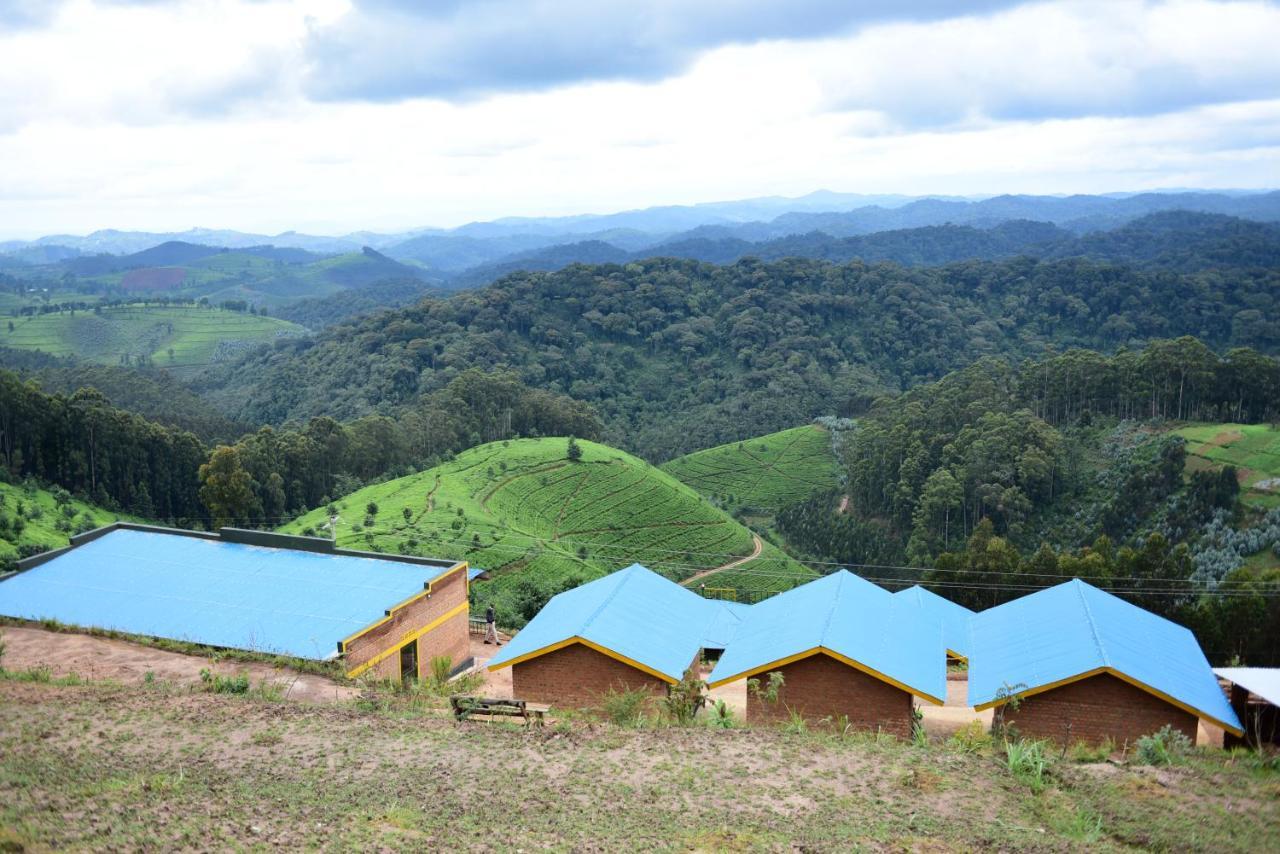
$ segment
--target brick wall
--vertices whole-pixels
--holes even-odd
[[[511,666],[514,698],[566,708],[586,708],[598,706],[601,696],[611,690],[647,690],[656,697],[665,696],[668,684],[662,680],[579,643],[574,644]]]
[[[1196,716],[1162,700],[1147,692],[1109,674],[1100,674],[1025,699],[1017,712],[1006,711],[1005,722],[1014,724],[1020,734],[1026,737],[1051,739],[1065,745],[1080,741],[1098,743],[1109,737],[1119,746],[1133,745],[1140,736],[1151,734],[1169,724],[1195,741],[1198,722]]]
[[[835,720],[845,715],[855,729],[869,731],[881,730],[908,739],[911,733],[913,697],[909,693],[821,653],[778,668],[785,680],[776,704],[760,701],[748,691],[746,718],[749,723],[773,723],[787,721],[793,709],[813,725],[828,717]],[[760,674],[762,686],[767,686],[768,674]]]
[[[467,602],[465,569],[451,574],[433,585],[431,594],[393,612],[392,619],[351,641],[346,648],[345,665],[348,671],[392,648],[398,649],[405,643],[404,638]],[[418,652],[419,674],[424,676],[430,673],[430,657],[438,655],[447,655],[457,664],[469,656],[468,615],[465,610],[420,638]],[[398,652],[388,656],[369,670],[378,677],[396,680],[400,679],[400,658]]]

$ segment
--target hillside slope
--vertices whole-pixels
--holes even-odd
[[[724,445],[696,452],[667,462],[661,468],[701,494],[712,497],[729,510],[751,509],[769,512],[805,499],[817,492],[831,491],[838,487],[839,468],[831,446],[831,435],[818,425],[806,425],[753,439]]]
[[[1267,509],[1280,507],[1280,429],[1264,424],[1247,424],[1213,423],[1184,428],[1175,431],[1187,440],[1188,466],[1191,470],[1229,465],[1236,467],[1241,486],[1241,500],[1249,505]]]
[[[0,573],[9,570],[17,558],[68,545],[70,535],[105,525],[117,520],[135,518],[109,511],[70,497],[64,490],[55,489],[51,491],[31,486],[0,483]]]
[[[11,328],[0,326],[0,345],[16,349],[35,350],[52,355],[71,355],[103,364],[149,363],[160,367],[184,369],[198,368],[224,360],[248,346],[305,333],[302,328],[285,320],[208,307],[139,304],[109,307],[93,311],[64,311],[14,319]]]
[[[753,554],[752,532],[669,475],[624,452],[587,441],[577,443],[583,454],[577,463],[567,459],[565,438],[495,442],[461,453],[452,461],[421,473],[361,489],[336,503],[336,539],[341,545],[466,560],[491,572],[492,580],[479,583],[479,601],[496,601],[504,622],[523,623],[552,593],[636,562],[679,580]],[[767,544],[757,558],[704,581],[763,592],[784,589],[814,574]],[[320,507],[280,529],[292,533],[327,533],[329,509]]]

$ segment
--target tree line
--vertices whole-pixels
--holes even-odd
[[[68,395],[49,392],[9,371],[0,370],[0,463],[10,479],[32,478],[62,487],[101,506],[179,525],[246,524],[273,526],[372,481],[435,465],[448,455],[480,443],[513,437],[570,434],[593,439],[599,434],[599,421],[590,407],[559,395],[526,387],[509,374],[464,371],[445,388],[422,397],[398,417],[370,416],[345,424],[320,416],[299,427],[264,427],[230,444],[211,448],[189,431],[160,424],[111,405],[103,393],[87,387]],[[234,486],[230,503],[219,491],[219,475]]]

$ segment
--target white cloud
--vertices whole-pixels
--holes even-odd
[[[345,7],[341,0],[195,0],[170,6],[106,8],[75,0],[49,23],[0,36],[0,237],[107,227],[165,229],[202,225],[270,231],[397,228],[514,214],[575,213],[818,189],[908,193],[1087,192],[1179,186],[1280,186],[1280,86],[1275,86],[1274,3],[1058,3],[1024,7],[988,18],[877,26],[839,39],[775,41],[706,50],[682,74],[653,82],[596,82],[468,100],[413,99],[397,103],[309,102],[299,58],[314,20],[339,20]]]

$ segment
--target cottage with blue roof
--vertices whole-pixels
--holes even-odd
[[[687,669],[697,665],[707,644],[726,644],[739,620],[719,602],[704,598],[636,563],[629,567],[557,595],[487,664],[490,671],[511,667],[514,695],[522,699],[564,707],[592,707],[610,690],[644,690],[659,696],[680,681]]]
[[[366,553],[336,548],[331,540],[225,528],[214,534],[126,523],[116,523],[72,538],[71,546],[21,561],[18,573],[0,583],[0,615],[33,621],[48,618],[71,625],[307,659],[340,659],[350,677],[368,673],[395,680],[428,676],[432,657],[449,657],[455,672],[470,666],[468,623],[468,578],[466,562]]]
[[[748,691],[747,720],[754,722],[787,719],[793,712],[812,722],[846,719],[857,729],[889,732],[905,738],[912,732],[914,696],[940,706],[946,695],[946,668],[941,624],[923,614],[914,603],[844,570],[839,571],[753,605],[743,616],[734,637],[707,680],[712,688],[744,679],[758,678],[767,690],[770,673],[779,672],[784,678],[775,703]]]
[[[1195,740],[1200,718],[1237,735],[1241,725],[1191,631],[1077,579],[1043,590],[977,614],[971,619],[972,645],[969,675],[969,701],[978,710],[1005,705],[1004,722],[1014,724],[1021,734],[1070,744],[1076,741],[1130,743],[1167,725]],[[1015,710],[1009,702],[1011,696],[1019,698]]]

